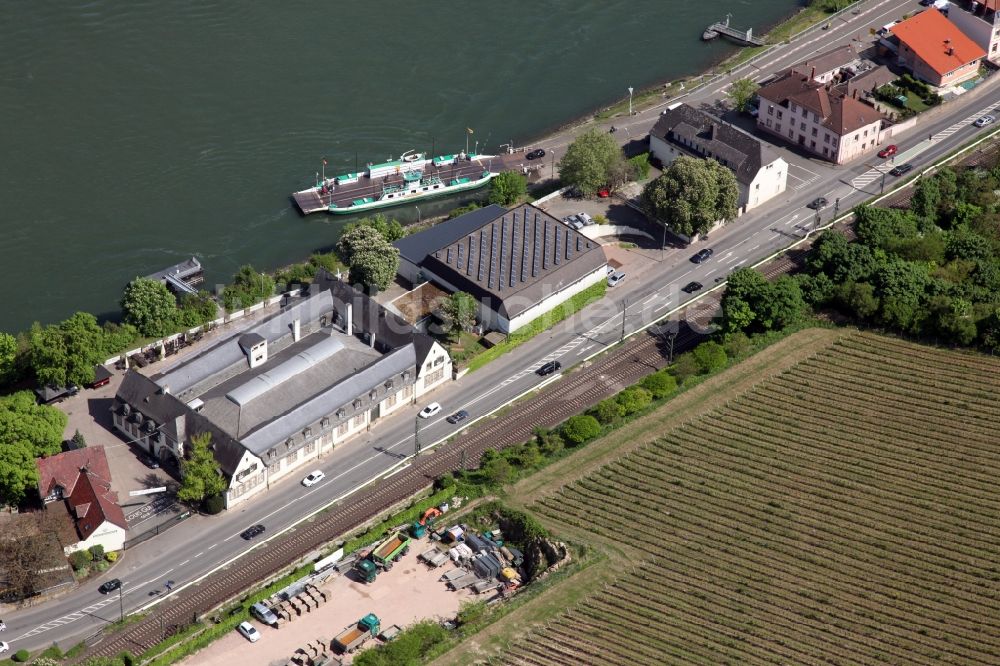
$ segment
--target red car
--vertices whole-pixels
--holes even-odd
[[[878,152],[878,157],[883,158],[887,158],[893,156],[897,153],[898,149],[896,145],[889,145],[882,150]]]
[[[598,196],[601,198],[606,198],[610,197],[610,192],[608,188],[603,188],[598,191]]]

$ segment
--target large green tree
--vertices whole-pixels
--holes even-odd
[[[257,270],[251,265],[242,265],[233,278],[233,282],[223,290],[223,302],[225,307],[229,312],[246,308],[273,296],[275,285],[273,278]]]
[[[30,489],[36,486],[38,481],[35,458],[58,453],[67,421],[66,415],[53,407],[36,404],[35,397],[30,391],[22,391],[0,398],[0,501],[13,505],[20,503]]]
[[[559,162],[560,177],[563,184],[577,187],[584,196],[593,196],[602,188],[617,184],[623,174],[627,174],[628,170],[621,148],[611,136],[593,130],[589,130],[575,139]]]
[[[510,206],[522,198],[527,193],[527,180],[525,176],[515,171],[504,171],[495,176],[490,182],[489,202],[505,206]]]
[[[226,489],[227,483],[211,450],[211,436],[208,432],[193,436],[190,440],[186,456],[181,462],[181,471],[182,481],[176,496],[182,501],[195,503],[203,501],[209,497],[220,494]]]
[[[399,261],[399,250],[390,243],[373,226],[354,226],[342,234],[337,247],[339,253],[349,268],[349,278],[352,283],[362,285],[368,290],[384,290],[391,284],[398,269]]]
[[[372,216],[362,218],[345,226],[342,233],[347,233],[356,227],[362,226],[366,226],[371,228],[378,232],[386,241],[390,243],[403,237],[406,235],[406,230],[396,219],[386,217],[383,213],[378,213]]]
[[[760,86],[750,78],[741,78],[732,83],[726,93],[727,97],[731,100],[735,109],[740,112],[745,112],[749,110],[752,100]]]
[[[439,313],[444,322],[445,327],[450,336],[454,336],[465,330],[470,330],[475,323],[478,312],[478,302],[469,294],[465,292],[457,292],[441,301]]]
[[[99,326],[95,317],[88,313],[78,312],[63,322],[45,327],[35,323],[27,335],[27,362],[39,383],[44,384],[64,385],[71,382],[82,386],[94,380],[94,365],[103,361],[110,355],[120,351],[136,337],[136,329],[130,325],[119,326],[107,323],[104,327]]]
[[[168,335],[173,331],[177,314],[177,305],[175,297],[162,282],[148,278],[142,277],[133,280],[125,288],[121,304],[124,320],[135,326],[143,336],[157,337]]]
[[[807,308],[798,281],[788,276],[783,276],[773,283],[767,281],[763,274],[753,268],[741,268],[731,273],[727,281],[727,289],[723,296],[721,305],[723,313],[724,327],[727,332],[758,332],[783,328],[801,319]]]
[[[704,160],[683,156],[673,161],[661,176],[647,184],[643,190],[641,198],[643,206],[648,214],[664,223],[681,235],[692,237],[710,230],[717,221],[730,219],[736,216],[739,193],[735,174],[713,159]]]
[[[18,346],[16,338],[8,333],[0,332],[0,387],[13,382],[17,374],[17,366]]]

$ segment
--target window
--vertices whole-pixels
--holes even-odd
[[[828,133],[824,133],[824,138],[823,136],[824,143],[829,144],[830,140],[830,137]]]
[[[777,115],[777,119],[780,120],[781,120],[783,116],[783,112],[780,110],[778,110]]]
[[[306,455],[310,454],[315,452],[315,446],[316,448],[315,439],[306,444],[303,450]]]
[[[444,368],[440,368],[436,370],[428,375],[425,380],[425,386],[431,385],[436,383],[441,380],[443,376]]]
[[[337,427],[337,437],[345,436],[348,431],[349,427],[349,422],[346,421],[342,423]]]
[[[363,412],[354,416],[351,421],[352,427],[359,427],[365,423],[365,413]]]
[[[279,471],[280,465],[280,461],[276,461],[268,465],[267,469],[269,474],[275,474]]]
[[[794,128],[788,130],[788,137],[791,139],[795,138],[794,137]]]
[[[386,407],[392,407],[396,405],[397,399],[397,395],[394,393],[389,394],[385,400]]]
[[[857,132],[854,137],[855,142],[856,141],[859,140],[860,136]]]
[[[773,106],[769,106],[768,111],[768,115],[773,115],[774,111],[774,110]],[[779,111],[779,115],[780,117],[780,113]]]
[[[866,139],[868,135],[868,131],[866,128],[863,133],[864,137],[866,137]]]
[[[775,127],[775,131],[780,133],[781,131],[781,125],[779,122]]]
[[[295,450],[290,453],[286,456],[286,465],[290,465],[298,460],[300,452],[299,450]]]
[[[433,364],[435,367],[440,365],[444,363],[445,361],[445,357],[441,356],[434,359],[434,363]]]
[[[827,147],[823,147],[822,152],[823,155],[826,156],[828,155],[828,151],[829,152]]]
[[[810,143],[810,148],[814,150],[816,149],[816,142],[815,140],[811,140]]]
[[[767,119],[766,122],[766,126],[770,128],[772,124],[770,119]]]
[[[817,137],[818,133],[818,132],[817,128],[813,128],[811,133],[812,137]]]
[[[804,132],[806,130],[806,126],[804,122],[800,122],[799,130]]]
[[[797,111],[797,107],[795,103],[791,103],[790,105],[790,109],[793,114],[795,114]]]

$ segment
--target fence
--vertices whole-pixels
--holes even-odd
[[[152,527],[139,535],[125,541],[123,547],[126,551],[131,548],[178,525],[191,516],[191,511],[184,511],[168,521],[156,524]]]

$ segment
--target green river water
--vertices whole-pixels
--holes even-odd
[[[627,86],[639,88],[697,72],[733,50],[731,45],[698,41],[705,26],[731,12],[733,24],[762,30],[792,11],[796,0],[725,0],[713,3],[684,0],[559,0],[491,2],[254,2],[111,0],[85,2],[10,0],[0,3],[0,251],[0,331],[25,330],[33,321],[56,322],[79,310],[113,316],[125,282],[195,255],[205,264],[208,285],[224,281],[244,262],[269,270],[334,244],[345,219],[325,215],[299,216],[288,195],[311,184],[324,156],[332,173],[415,149],[449,152],[464,149],[467,126],[485,153],[512,139],[519,146],[576,117],[627,96]],[[457,205],[448,200],[420,205],[424,217]],[[406,222],[418,216],[412,207],[388,211]]]

